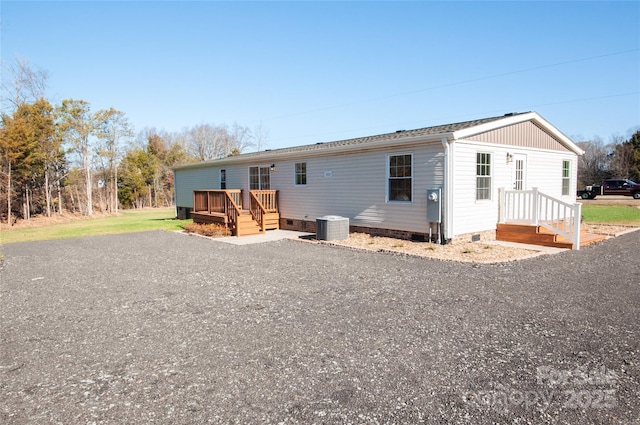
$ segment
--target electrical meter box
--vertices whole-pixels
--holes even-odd
[[[432,188],[427,190],[427,221],[433,223],[441,223],[442,199],[442,193],[441,188]]]

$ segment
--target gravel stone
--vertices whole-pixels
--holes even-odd
[[[408,423],[627,424],[640,423],[639,315],[640,311],[640,232],[634,232],[583,249],[509,263],[471,264],[365,251],[287,240],[238,247],[204,238],[159,231],[143,233],[3,245],[0,278],[0,422],[10,424],[135,424],[254,423],[277,424],[389,424]]]

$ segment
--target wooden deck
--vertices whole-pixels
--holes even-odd
[[[242,209],[242,189],[229,189],[227,190],[200,190],[194,191],[194,205],[191,216],[196,223],[208,224],[213,223],[227,226],[235,237],[263,233],[267,230],[278,229],[280,217],[278,209],[278,190],[250,190],[250,204],[249,209]]]
[[[565,237],[558,235],[540,226],[529,225],[509,224],[498,223],[496,233],[496,240],[522,243],[561,248],[573,249],[573,242]],[[581,231],[580,238],[580,246],[584,246],[604,240],[607,236],[590,234]]]

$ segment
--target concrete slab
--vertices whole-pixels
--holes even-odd
[[[217,241],[235,245],[248,245],[260,243],[277,241],[285,239],[298,239],[302,237],[314,235],[313,233],[302,232],[278,229],[265,231],[267,232],[263,234],[237,237],[235,236],[222,237],[213,239]]]

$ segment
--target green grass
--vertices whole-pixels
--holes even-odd
[[[92,219],[84,219],[65,223],[48,225],[40,227],[24,228],[5,230],[0,231],[0,244],[5,244],[17,242],[46,240],[127,233],[154,230],[164,230],[169,231],[182,230],[182,226],[193,220],[174,220],[175,212],[173,207],[165,208],[137,210],[124,210],[119,216],[110,216]]]
[[[182,226],[193,221],[191,220],[174,220],[175,211],[173,207],[168,208],[136,210],[125,210],[118,216],[111,216],[99,218],[78,220],[66,223],[49,225],[38,227],[4,230],[0,231],[0,244],[5,244],[24,241],[33,241],[80,237],[98,235],[104,235],[156,230],[164,230],[169,231],[182,230]],[[584,221],[588,223],[603,223],[636,225],[640,226],[640,209],[628,206],[615,206],[583,205],[582,214]]]
[[[589,223],[617,224],[640,225],[640,208],[637,208],[629,206],[616,206],[594,205],[582,205],[582,213],[583,221]]]

